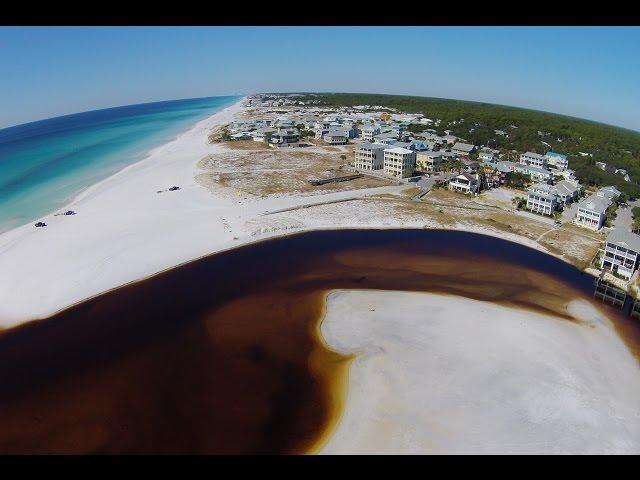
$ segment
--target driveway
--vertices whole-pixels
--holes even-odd
[[[629,202],[629,207],[619,207],[617,210],[617,216],[614,222],[614,227],[626,231],[630,231],[633,219],[632,216],[632,208],[639,205],[640,201],[636,200],[637,201]]]
[[[576,201],[569,205],[570,206],[565,206],[561,216],[561,222],[564,223],[568,223],[572,222],[575,217],[576,214],[578,209],[578,205],[579,201]]]

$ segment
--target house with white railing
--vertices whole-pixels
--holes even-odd
[[[619,275],[628,280],[638,268],[640,252],[640,236],[630,232],[620,229],[614,229],[608,235],[606,241],[605,249],[601,259],[601,269],[605,270],[609,270]]]
[[[458,175],[449,181],[449,189],[453,191],[459,191],[459,192],[475,194],[479,192],[480,183],[478,174],[472,174],[467,172],[463,172]]]

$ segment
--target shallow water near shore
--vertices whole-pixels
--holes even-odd
[[[0,130],[0,233],[24,224],[63,206],[88,187],[114,174],[123,168],[143,159],[151,149],[168,142],[195,123],[234,103],[239,97],[211,97],[168,101],[118,107],[80,113],[47,119]]]
[[[329,351],[319,332],[327,293],[333,289],[423,291],[480,300],[557,317],[559,321],[581,322],[565,308],[570,301],[582,298],[607,314],[630,350],[638,357],[640,338],[638,323],[593,300],[593,278],[557,259],[521,245],[486,236],[454,231],[414,230],[351,230],[310,232],[266,241],[207,257],[93,298],[51,317],[5,331],[0,336],[0,453],[303,453],[316,451],[332,432],[343,410],[350,357]]]

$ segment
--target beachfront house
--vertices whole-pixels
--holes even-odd
[[[456,142],[451,149],[451,151],[461,156],[467,156],[475,151],[476,148],[475,145],[467,144],[468,143]]]
[[[528,190],[528,194],[526,208],[533,212],[551,216],[558,209],[559,203],[559,196],[556,187],[545,183],[539,183],[534,185]]]
[[[640,236],[622,229],[616,228],[610,232],[607,238],[604,253],[601,259],[601,270],[609,270],[619,275],[628,280],[638,268],[639,257],[640,253]]]
[[[300,138],[300,134],[298,130],[294,128],[290,129],[282,129],[278,130],[272,134],[268,142],[273,145],[282,145],[286,144],[299,142]]]
[[[409,149],[398,147],[392,147],[384,150],[384,163],[383,165],[384,173],[397,177],[406,178],[413,176],[415,165],[416,153]]]
[[[440,171],[443,159],[441,152],[427,151],[421,151],[416,153],[416,166],[419,171],[423,172],[432,173]]]
[[[348,140],[348,134],[343,130],[331,130],[325,134],[323,138],[325,142],[331,145],[342,145],[347,144]]]
[[[523,165],[530,166],[542,169],[547,169],[547,158],[542,155],[536,153],[530,152],[525,153],[521,154],[519,159],[519,163]]]
[[[357,169],[373,171],[374,170],[379,170],[383,168],[384,162],[384,150],[389,147],[383,144],[363,143],[356,148],[354,153],[355,157],[354,161],[354,165]]]
[[[606,213],[607,209],[612,203],[609,198],[595,194],[592,194],[579,203],[575,219],[576,224],[589,229],[596,231],[600,230],[604,224],[606,217]]]
[[[478,174],[472,174],[467,172],[463,172],[458,175],[449,181],[449,189],[453,191],[457,191],[470,194],[474,194],[478,193],[480,183]]]
[[[568,166],[568,160],[567,155],[551,151],[549,151],[543,156],[546,158],[547,164],[553,166],[558,169],[565,170]]]

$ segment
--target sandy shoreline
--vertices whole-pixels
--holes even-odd
[[[125,168],[82,192],[60,211],[73,208],[78,215],[68,217],[48,215],[42,219],[49,225],[40,230],[28,224],[0,235],[0,328],[7,328],[31,320],[45,317],[93,296],[204,256],[273,237],[313,230],[357,228],[440,228],[421,219],[406,220],[392,215],[367,215],[367,209],[354,209],[352,204],[338,203],[346,200],[363,201],[366,197],[383,193],[398,193],[407,186],[389,186],[304,196],[251,197],[229,188],[217,186],[211,190],[204,187],[196,180],[199,159],[224,151],[224,146],[207,144],[208,134],[214,127],[228,123],[243,111],[241,101],[197,123],[189,130],[168,143],[153,149],[146,158]],[[461,223],[454,228],[508,239],[549,253],[534,241],[487,227],[481,229]],[[308,215],[304,208],[268,215],[264,213],[302,207],[315,204],[314,215]],[[179,191],[156,193],[173,185],[181,186]]]
[[[640,451],[640,420],[637,401],[640,396],[640,367],[605,318],[586,302],[576,301],[570,308],[573,314],[587,322],[586,326],[545,315],[464,298],[422,293],[359,290],[331,292],[327,299],[327,312],[320,329],[327,344],[340,353],[357,355],[350,368],[346,406],[337,428],[319,452],[326,454],[404,454],[408,453],[483,454],[507,453],[520,454],[615,453],[636,454]]]

